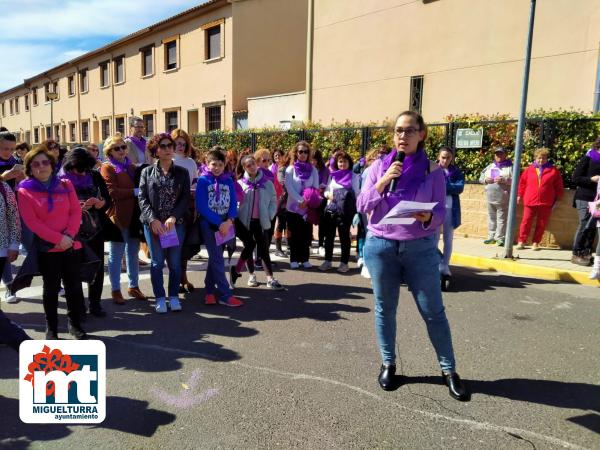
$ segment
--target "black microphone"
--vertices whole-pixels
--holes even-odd
[[[406,154],[405,153],[398,150],[393,162],[403,162],[405,158]],[[395,191],[396,185],[399,178],[399,176],[391,180],[389,191],[391,192]]]

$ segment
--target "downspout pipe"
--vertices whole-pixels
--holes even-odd
[[[308,9],[307,32],[306,66],[306,81],[305,85],[306,105],[306,122],[312,121],[313,84],[313,53],[314,31],[314,0],[308,0]]]
[[[594,99],[593,108],[593,112],[596,113],[600,112],[600,51],[599,49],[597,68],[597,72],[595,84]]]

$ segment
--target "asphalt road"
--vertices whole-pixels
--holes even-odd
[[[237,296],[248,301],[242,309],[202,305],[202,288],[184,298],[182,313],[154,314],[150,302],[130,301],[122,307],[105,300],[108,319],[89,318],[85,328],[107,346],[107,420],[99,426],[29,425],[21,423],[18,416],[18,357],[10,348],[0,346],[0,448],[129,448],[293,448],[520,449],[600,448],[600,292],[597,288],[526,279],[454,267],[456,290],[444,296],[453,335],[459,372],[473,390],[472,402],[462,404],[450,398],[440,379],[437,362],[412,298],[403,290],[399,311],[398,346],[403,385],[394,392],[382,392],[376,381],[380,362],[374,336],[372,296],[369,281],[359,276],[356,268],[344,275],[311,270],[291,271],[280,261],[276,275],[288,289],[279,292],[245,287],[246,275],[238,281]],[[39,285],[23,293],[29,298],[2,308],[35,338],[43,338],[44,324]],[[142,271],[142,290],[151,292],[147,268]],[[205,273],[201,270],[192,274],[192,281],[199,287]],[[64,309],[59,332],[66,332]],[[104,297],[110,296],[110,288],[105,286]],[[203,263],[194,263],[193,268],[202,269]]]

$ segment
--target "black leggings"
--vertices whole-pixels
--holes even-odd
[[[60,289],[61,279],[64,285],[67,307],[67,315],[71,324],[76,327],[80,327],[80,319],[85,307],[80,276],[81,256],[81,250],[69,250],[58,252],[39,252],[39,269],[42,275],[43,281],[43,305],[47,323],[48,329],[56,332],[58,324],[58,294]]]
[[[263,230],[259,219],[252,219],[249,224],[250,229],[246,228],[240,220],[235,219],[236,235],[242,242],[244,247],[241,253],[240,258],[246,262],[250,274],[254,273],[254,268],[253,252],[256,246],[259,255],[263,261],[265,273],[269,276],[272,276],[272,266],[268,249],[269,230]]]
[[[339,220],[333,215],[327,212],[325,212],[322,218],[321,227],[324,233],[325,260],[332,261],[335,236],[337,229],[341,247],[341,263],[348,264],[350,256],[351,241],[350,232],[351,221],[345,218],[341,221]]]
[[[96,276],[93,282],[88,284],[88,296],[90,307],[95,308],[99,307],[103,289],[104,277],[104,242],[101,236],[98,236],[87,242],[90,249],[94,252],[101,262],[98,267]]]
[[[288,244],[290,251],[290,261],[301,263],[309,261],[309,251],[312,240],[312,224],[304,220],[303,216],[287,211],[287,222],[289,235]]]

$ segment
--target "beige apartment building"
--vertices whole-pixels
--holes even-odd
[[[297,56],[306,54],[307,0],[211,0],[60,65],[26,80],[22,84],[0,94],[0,124],[19,135],[19,139],[36,144],[53,135],[63,143],[82,142],[100,142],[115,131],[128,133],[128,118],[134,115],[143,117],[149,134],[180,127],[193,133],[244,126],[247,119],[247,97],[302,90],[305,84],[305,59]],[[57,94],[56,100],[51,99],[53,93]]]

